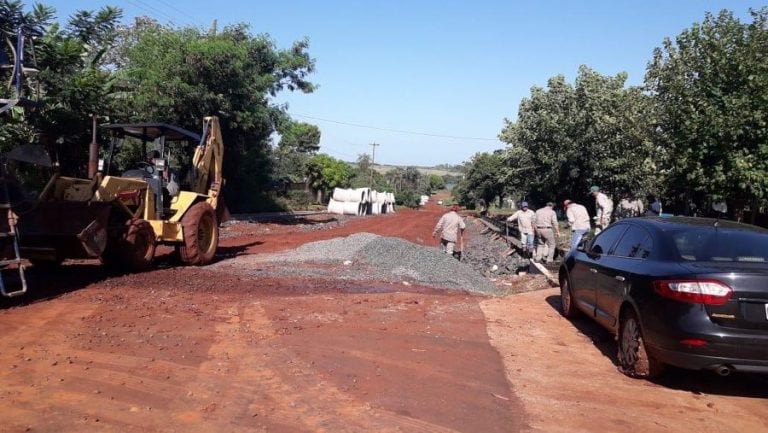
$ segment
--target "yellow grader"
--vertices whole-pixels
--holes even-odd
[[[222,175],[223,142],[217,117],[205,117],[202,135],[168,124],[152,123],[107,125],[112,137],[105,159],[99,160],[99,171],[90,179],[67,177],[54,174],[33,204],[15,209],[7,230],[14,232],[16,255],[13,259],[25,258],[36,266],[56,266],[65,259],[98,258],[106,265],[119,270],[136,271],[148,268],[151,264],[157,244],[174,245],[182,263],[190,265],[205,265],[213,260],[218,244],[218,227],[227,213],[220,195],[224,182]],[[129,138],[141,145],[141,160],[131,162],[123,158],[123,165],[133,166],[121,173],[112,173],[114,165]],[[195,152],[182,180],[178,180],[170,162],[180,162],[193,146]],[[175,149],[181,155],[173,155]]]

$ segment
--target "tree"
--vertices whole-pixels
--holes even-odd
[[[86,150],[91,134],[91,113],[101,114],[110,112],[114,82],[112,73],[104,68],[103,54],[112,46],[115,27],[122,15],[121,10],[113,7],[104,7],[97,11],[76,11],[64,27],[52,23],[54,16],[54,9],[37,3],[30,12],[23,12],[25,6],[19,1],[0,0],[0,30],[12,36],[20,23],[35,25],[43,31],[43,37],[35,42],[34,57],[32,52],[27,53],[27,59],[37,59],[37,68],[41,71],[34,78],[35,88],[39,88],[39,106],[33,109],[34,114],[2,122],[0,126],[0,136],[11,138],[2,142],[7,146],[14,146],[23,142],[39,142],[47,146],[49,151],[56,156],[62,172],[72,175],[85,175]]]
[[[428,185],[430,192],[440,190],[445,188],[445,181],[443,177],[435,174],[431,174],[428,178]]]
[[[476,153],[467,164],[465,176],[459,183],[454,194],[455,198],[463,205],[473,207],[479,202],[486,206],[498,199],[500,206],[504,189],[504,184],[502,180],[504,169],[504,163],[501,150],[491,153]]]
[[[269,188],[275,163],[270,147],[270,136],[276,131],[275,125],[291,125],[283,107],[275,104],[272,98],[282,90],[312,92],[315,86],[306,78],[314,69],[314,61],[307,52],[307,40],[295,42],[290,49],[280,50],[267,35],[252,36],[247,25],[242,24],[226,27],[220,32],[206,32],[193,28],[176,29],[147,20],[138,20],[131,29],[125,29],[122,39],[130,42],[130,46],[114,55],[115,61],[124,65],[123,79],[128,90],[123,111],[116,116],[125,121],[163,121],[198,131],[203,116],[215,114],[220,117],[225,147],[224,176],[228,181],[224,193],[230,206],[239,212],[257,209],[264,193]],[[289,136],[293,134],[293,127],[287,128]],[[301,144],[311,147],[309,142],[303,140]]]
[[[668,149],[668,191],[677,201],[705,203],[709,200],[728,200],[738,208],[750,203],[755,211],[768,197],[768,56],[768,8],[751,11],[752,23],[743,23],[726,10],[716,15],[706,13],[704,21],[685,30],[673,40],[665,38],[662,47],[655,49],[646,74],[646,85],[657,101],[659,113],[657,126],[660,138]]]
[[[527,192],[537,201],[585,196],[590,184],[597,184],[611,193],[628,192],[639,194],[654,191],[658,186],[657,165],[661,159],[660,150],[652,141],[653,100],[638,88],[625,88],[626,74],[622,73],[612,77],[604,76],[582,65],[574,85],[567,83],[562,75],[551,78],[546,89],[535,87],[531,90],[531,96],[521,101],[517,121],[505,120],[506,124],[499,137],[509,145],[502,156],[506,166],[502,178],[508,191]]]
[[[352,171],[352,175],[350,181],[350,186],[353,188],[363,188],[370,187],[375,190],[380,191],[391,191],[393,190],[392,186],[385,177],[378,171],[372,168],[371,161],[371,156],[368,154],[359,154],[357,159],[355,168]]]
[[[307,168],[307,173],[312,187],[316,189],[318,193],[318,202],[322,202],[323,195],[331,191],[337,187],[347,187],[352,174],[351,167],[346,163],[324,154],[319,154],[314,156],[308,161]]]
[[[278,145],[279,149],[289,152],[296,152],[310,154],[317,152],[320,148],[320,144],[321,133],[319,128],[315,125],[302,122],[289,121],[280,127],[278,132],[282,135]]]
[[[278,128],[281,135],[280,141],[273,151],[275,163],[273,178],[280,181],[300,182],[305,179],[306,165],[311,156],[320,148],[319,144],[321,132],[317,126],[305,123],[289,121]]]

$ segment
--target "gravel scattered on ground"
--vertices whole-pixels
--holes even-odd
[[[462,259],[479,272],[487,277],[492,278],[504,275],[514,275],[522,271],[527,271],[529,264],[529,260],[523,257],[510,245],[502,238],[494,237],[495,233],[489,229],[477,219],[468,219],[467,230],[469,240],[465,246],[465,251]]]

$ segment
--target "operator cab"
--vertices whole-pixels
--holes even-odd
[[[155,208],[161,218],[170,216],[170,205],[181,189],[179,173],[189,170],[185,159],[179,157],[189,154],[189,150],[200,142],[200,135],[177,126],[161,123],[140,123],[102,125],[111,131],[112,137],[105,161],[100,163],[100,170],[106,175],[116,175],[126,178],[139,178],[147,182],[155,197]]]

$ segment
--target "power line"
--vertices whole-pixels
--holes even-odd
[[[196,19],[188,13],[183,10],[178,8],[164,0],[155,0],[159,3],[164,5],[172,10],[181,14],[187,17],[192,20],[193,23]]]
[[[327,119],[295,113],[288,113],[292,116],[300,117],[309,119],[322,121],[339,124],[356,127],[392,132],[415,135],[452,139],[486,141],[491,141],[498,142],[498,138],[491,138],[471,137],[447,135],[413,131],[402,130],[365,125],[358,124]]]
[[[176,25],[176,21],[172,17],[152,6],[140,0],[127,0],[127,3],[149,14],[150,17],[155,16],[162,19],[168,20],[168,23],[172,25]]]

